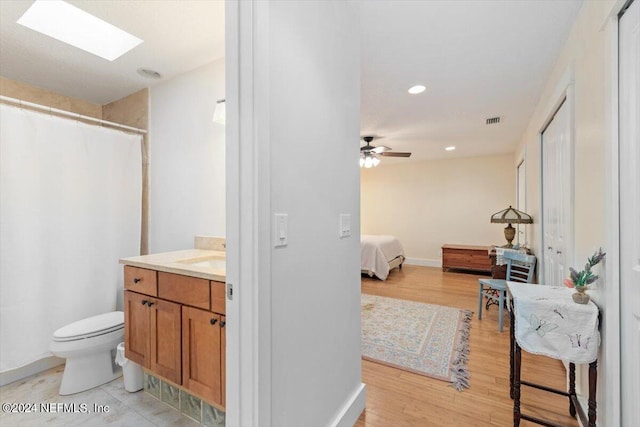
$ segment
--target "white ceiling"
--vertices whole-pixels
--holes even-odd
[[[362,96],[361,135],[379,135],[384,137],[377,144],[390,146],[396,151],[412,151],[411,159],[383,158],[382,163],[398,163],[421,159],[492,154],[513,152],[523,133],[538,100],[544,83],[568,35],[583,1],[570,0],[458,1],[364,1],[361,8],[362,46]],[[408,95],[407,88],[418,83],[426,85],[426,91],[418,95]],[[502,117],[500,124],[485,125],[485,119],[494,116]],[[443,149],[450,144],[458,148],[448,153]]]
[[[370,0],[361,2],[362,56],[362,96],[361,135],[378,135],[385,138],[374,142],[392,147],[396,151],[413,151],[411,159],[384,158],[383,163],[397,163],[432,158],[481,155],[512,152],[524,131],[548,74],[582,5],[582,0],[504,0],[394,1]],[[70,0],[73,4],[143,39],[144,43],[112,62],[85,52],[18,25],[16,21],[31,4],[32,0],[0,0],[0,75],[69,96],[100,104],[115,100],[158,82],[142,78],[135,71],[141,67],[154,69],[164,75],[163,80],[224,57],[224,1],[150,0]],[[418,82],[428,88],[420,95],[408,95],[407,89]],[[485,118],[499,116],[503,119],[499,125],[485,125]],[[453,153],[443,151],[449,144],[458,147]]]
[[[0,0],[0,75],[69,96],[100,104],[105,104],[159,82],[141,77],[135,72],[139,68],[149,68],[159,72],[167,79],[215,60],[224,57],[224,1],[150,0],[123,1],[113,0],[67,0],[72,4],[144,40],[142,44],[112,62],[73,47],[15,23],[31,5],[34,0]]]

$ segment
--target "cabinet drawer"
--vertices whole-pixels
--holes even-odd
[[[226,306],[226,287],[225,283],[213,281],[211,281],[211,311],[221,314],[226,314],[225,308]]]
[[[188,305],[209,310],[211,309],[210,298],[210,285],[208,280],[186,276],[163,272],[158,272],[158,297]]]
[[[130,290],[144,294],[153,296],[157,296],[157,282],[156,271],[129,266],[124,266],[124,285],[125,289]]]

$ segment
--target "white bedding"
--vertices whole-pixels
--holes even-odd
[[[396,237],[388,235],[361,235],[361,271],[371,275],[375,274],[380,280],[385,280],[389,274],[390,268],[389,262],[400,256],[404,259],[404,252],[401,243]]]

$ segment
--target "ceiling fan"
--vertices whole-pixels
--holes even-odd
[[[363,167],[368,168],[376,166],[380,163],[380,159],[376,156],[397,157],[411,157],[411,152],[393,152],[390,147],[382,146],[372,146],[371,143],[375,138],[374,136],[364,136],[363,139],[366,144],[365,146],[360,147],[360,166]]]

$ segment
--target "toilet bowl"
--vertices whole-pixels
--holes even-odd
[[[81,392],[106,383],[122,375],[121,368],[114,363],[114,359],[117,345],[124,340],[124,313],[120,311],[115,311],[87,318],[70,324],[59,329],[54,332],[50,349],[55,356],[67,359],[59,392],[60,395],[67,395]]]

